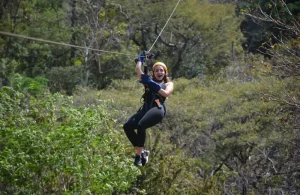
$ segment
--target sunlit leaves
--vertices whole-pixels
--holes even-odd
[[[89,191],[96,194],[109,194],[115,191],[126,191],[138,173],[137,169],[133,166],[131,160],[126,157],[124,151],[124,146],[121,141],[122,137],[119,132],[112,129],[112,120],[108,112],[103,104],[98,106],[94,105],[87,107],[73,107],[72,100],[59,94],[42,96],[30,102],[31,109],[27,109],[23,110],[19,105],[23,98],[17,96],[17,92],[13,91],[8,91],[9,88],[2,87],[0,94],[1,101],[6,100],[6,106],[1,104],[0,108],[3,113],[1,117],[1,139],[0,170],[1,168],[0,180],[2,187],[2,192],[10,193],[22,193],[31,194],[40,191],[51,191],[55,193],[61,192],[78,193]]]

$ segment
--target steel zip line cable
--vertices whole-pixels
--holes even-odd
[[[37,41],[53,44],[66,46],[71,47],[83,49],[86,49],[94,51],[110,53],[121,55],[133,56],[133,55],[117,52],[108,51],[102,50],[86,47],[74,45],[65,43],[52,41],[38,38],[31,37],[17,34],[6,32],[0,31],[0,34],[8,36],[16,37],[21,38]]]
[[[178,1],[170,16],[164,26],[156,39],[151,47],[150,46],[149,53],[153,47],[162,33],[167,25],[172,16],[177,8],[179,4],[179,2],[182,0],[178,0]]]
[[[39,38],[31,37],[8,32],[0,31],[0,34],[8,36],[16,37],[21,38],[47,43],[53,44],[60,45],[77,48],[84,49],[86,49],[94,51],[110,53],[115,54],[122,55],[133,56],[133,55],[117,52],[108,51],[102,50],[86,47],[69,44],[60,42],[52,41]],[[171,18],[178,6],[181,0],[178,0],[178,1],[170,16],[154,42],[150,48],[149,51],[150,53],[150,51],[153,47],[164,30]]]

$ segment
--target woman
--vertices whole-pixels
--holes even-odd
[[[144,100],[144,103],[137,113],[132,116],[123,126],[125,132],[129,140],[135,148],[136,152],[135,160],[134,161],[134,165],[139,166],[143,166],[148,162],[149,151],[143,150],[145,144],[146,134],[146,129],[155,125],[159,123],[165,117],[166,110],[164,102],[167,97],[173,92],[173,83],[169,80],[168,76],[168,72],[167,68],[165,64],[161,62],[157,62],[152,66],[153,74],[152,78],[147,74],[142,73],[142,64],[144,61],[144,56],[140,55],[136,61],[136,70],[137,76],[142,84],[144,84],[146,89],[143,96]]]

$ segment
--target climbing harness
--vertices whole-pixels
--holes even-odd
[[[153,107],[153,104],[155,104],[159,109],[164,108],[165,113],[164,114],[166,113],[166,108],[164,104],[166,98],[157,93],[156,93],[152,91],[148,89],[150,88],[145,87],[145,91],[141,99],[143,99],[143,106],[139,109],[145,109],[147,111]],[[160,86],[164,89],[166,88],[166,87],[164,83]]]

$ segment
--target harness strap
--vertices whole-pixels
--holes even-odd
[[[148,109],[152,108],[154,102],[159,109],[161,109],[164,105],[164,109],[165,108],[164,104],[165,98],[160,95],[161,94],[155,93],[153,92],[146,87],[145,90],[144,94],[143,94],[141,99],[145,100],[144,101],[144,106],[143,106],[146,110],[150,110]],[[166,85],[162,84],[162,88],[165,88],[165,86]],[[150,92],[151,94],[151,101],[150,98]]]
[[[152,93],[152,97],[150,102],[150,106],[149,103],[149,101],[147,101],[147,93],[151,92],[149,91],[148,91],[144,93],[142,97],[144,99],[144,103],[146,110],[150,110],[148,109],[152,108],[154,101],[158,107],[158,108],[162,108],[162,106],[164,103],[164,98],[159,95],[160,94]]]

